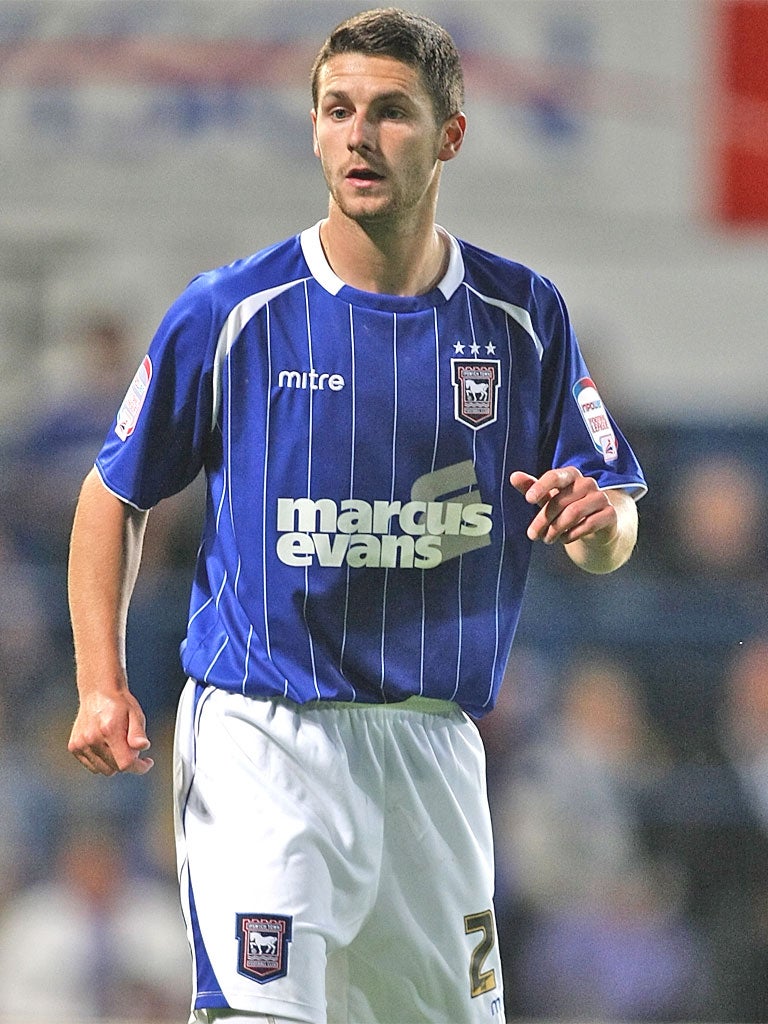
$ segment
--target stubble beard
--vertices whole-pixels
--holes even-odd
[[[348,199],[344,194],[343,184],[337,187],[329,184],[329,191],[332,202],[346,218],[363,226],[383,225],[395,218],[399,211],[399,204],[396,197],[391,196],[370,198],[364,196]]]
[[[400,192],[380,197],[372,197],[372,201],[367,200],[365,196],[360,197],[359,201],[355,199],[349,200],[343,193],[343,187],[331,185],[326,174],[331,201],[347,219],[368,230],[380,229],[406,221],[411,216],[416,215],[426,200],[429,188],[415,194],[409,199],[407,189],[405,195]]]

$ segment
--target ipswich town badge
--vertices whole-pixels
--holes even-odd
[[[500,384],[500,360],[451,359],[455,418],[473,429],[478,429],[496,421],[497,416],[498,392]]]
[[[238,972],[262,985],[287,975],[288,944],[291,940],[292,917],[273,914],[237,914]]]

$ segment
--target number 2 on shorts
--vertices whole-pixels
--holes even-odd
[[[465,933],[482,932],[482,938],[473,951],[470,962],[470,976],[471,996],[474,998],[497,988],[495,969],[483,970],[483,966],[495,943],[495,932],[493,915],[490,909],[482,912],[468,915],[464,917]]]

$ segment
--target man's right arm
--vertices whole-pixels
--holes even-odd
[[[128,608],[140,563],[147,512],[135,509],[107,490],[94,468],[85,479],[78,502],[70,544],[68,592],[76,661],[79,708],[67,749],[87,768],[97,774],[112,775],[119,771],[143,774],[152,767],[152,759],[141,755],[149,746],[142,709],[129,690],[126,671],[125,644]]]

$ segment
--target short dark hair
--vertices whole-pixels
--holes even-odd
[[[326,39],[313,64],[311,78],[313,106],[317,109],[320,71],[326,62],[336,54],[353,53],[391,57],[402,62],[418,71],[430,96],[437,121],[441,123],[461,110],[464,102],[464,84],[460,55],[449,33],[431,19],[393,7],[364,11],[340,23]]]

